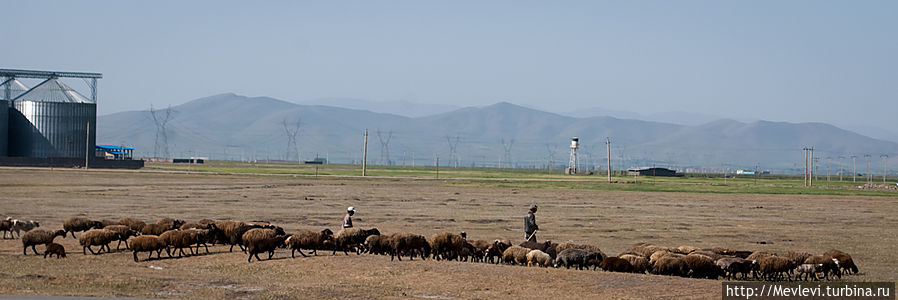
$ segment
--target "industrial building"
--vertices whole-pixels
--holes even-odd
[[[655,168],[650,168],[630,169],[627,171],[629,176],[648,176],[679,177],[684,175],[676,172],[676,170],[670,170],[672,169],[653,167]]]
[[[0,78],[3,82],[0,86],[0,165],[15,166],[101,167],[106,168],[139,168],[143,166],[143,161],[123,160],[107,160],[103,157],[96,157],[96,137],[97,105],[96,93],[97,79],[103,78],[101,73],[60,72],[0,69]],[[72,78],[83,79],[90,88],[90,97],[85,96],[62,82],[59,78]],[[39,79],[41,81],[33,87],[29,87],[18,79]]]

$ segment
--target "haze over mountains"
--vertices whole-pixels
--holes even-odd
[[[551,159],[556,168],[567,164],[570,138],[577,135],[582,140],[581,159],[583,165],[605,165],[605,137],[612,138],[612,164],[615,169],[652,165],[685,168],[752,168],[770,169],[777,173],[792,172],[803,168],[803,146],[813,145],[822,164],[832,160],[834,173],[840,156],[857,155],[859,166],[865,154],[871,154],[878,167],[880,153],[898,157],[898,143],[874,139],[824,123],[744,122],[723,119],[696,125],[685,125],[601,116],[574,117],[528,108],[505,102],[481,107],[455,108],[451,106],[415,105],[410,103],[390,110],[381,105],[378,111],[320,105],[325,103],[361,108],[371,103],[348,99],[323,99],[303,105],[266,97],[248,97],[232,94],[221,94],[195,100],[173,107],[172,117],[166,126],[170,156],[181,157],[197,155],[214,159],[309,160],[318,155],[340,163],[360,161],[364,129],[369,129],[369,163],[407,165],[432,165],[438,156],[442,165],[455,165],[455,160],[450,155],[450,145],[457,142],[456,150],[459,166],[489,166],[546,167]],[[131,111],[100,116],[98,122],[98,143],[132,145],[140,156],[163,156],[164,149],[155,149],[156,127],[149,111]],[[288,143],[284,124],[291,131],[299,124],[297,143],[300,155]],[[412,117],[383,112],[402,111]]]

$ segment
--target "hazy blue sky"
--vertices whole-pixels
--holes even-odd
[[[328,97],[347,97],[382,101],[399,100],[469,106],[505,101],[559,111],[595,107],[644,113],[687,111],[738,118],[801,122],[814,121],[876,126],[893,130],[898,109],[898,1],[395,1],[236,1],[11,1],[4,4],[0,68],[16,68],[100,72],[100,114],[178,104],[196,98],[226,92],[299,101]]]

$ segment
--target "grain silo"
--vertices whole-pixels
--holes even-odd
[[[9,133],[8,156],[15,156],[45,158],[52,157],[84,158],[88,151],[92,152],[95,146],[96,118],[96,104],[60,81],[55,76],[45,80],[33,88],[12,99],[12,105],[13,109],[9,110]]]
[[[29,89],[23,84],[15,78],[9,78],[0,84],[0,157],[8,155],[8,145],[9,111],[12,110],[10,100],[20,95]]]

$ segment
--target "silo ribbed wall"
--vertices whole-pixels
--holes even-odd
[[[84,158],[86,151],[94,152],[96,125],[96,104],[84,103],[42,102],[23,100],[12,101],[14,109],[10,110],[9,143],[8,156],[41,157],[57,157]],[[89,122],[90,133],[87,132]]]
[[[8,139],[9,117],[9,110],[11,109],[9,106],[9,101],[4,100],[0,100],[0,157],[8,155]]]

